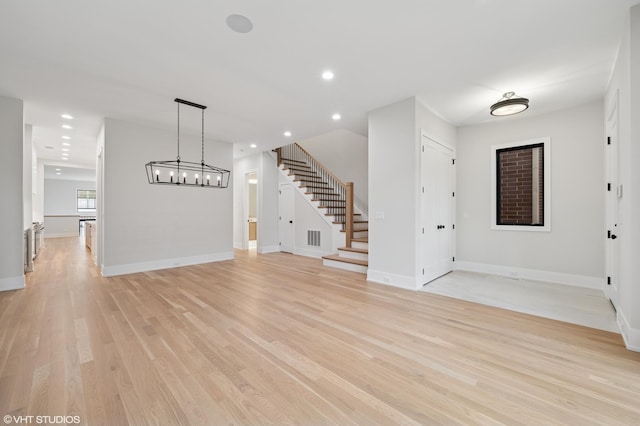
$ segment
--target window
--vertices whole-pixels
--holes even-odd
[[[77,213],[96,213],[96,190],[77,190]]]
[[[537,230],[550,231],[550,211],[550,178],[549,160],[550,154],[550,142],[548,138],[537,140],[521,142],[492,147],[492,229],[522,230]]]

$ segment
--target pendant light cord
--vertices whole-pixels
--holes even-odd
[[[202,156],[201,160],[201,164],[204,165],[204,108],[202,111],[202,133],[201,148]]]
[[[179,163],[180,159],[180,104],[178,101],[177,106],[178,107],[177,114],[177,160]]]

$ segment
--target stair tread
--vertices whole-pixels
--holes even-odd
[[[281,158],[281,162],[293,162],[301,164],[306,164],[306,162],[299,160],[292,159],[288,158]]]
[[[368,237],[361,237],[359,238],[352,238],[352,240],[350,241],[355,242],[368,243]]]
[[[335,254],[331,255],[323,256],[322,259],[330,260],[359,265],[364,266],[368,266],[368,261],[364,260],[354,259],[342,257],[337,254]]]
[[[359,223],[368,223],[368,221],[356,220],[353,221],[354,224]],[[331,223],[336,224],[342,224],[345,222],[338,221],[334,221]]]
[[[346,251],[353,252],[357,253],[368,254],[368,249],[363,249],[351,247],[341,247],[337,249],[340,251]]]
[[[364,229],[354,229],[353,231],[354,233],[363,232],[368,232],[368,228]],[[343,229],[341,230],[339,231],[341,232],[345,232],[347,231]]]

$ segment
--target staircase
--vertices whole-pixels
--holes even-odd
[[[278,166],[284,173],[304,190],[305,195],[310,196],[314,205],[323,212],[326,217],[330,218],[332,226],[338,227],[345,237],[345,246],[338,248],[337,253],[323,257],[323,265],[363,273],[367,273],[368,263],[368,221],[362,219],[362,214],[354,212],[353,191],[353,182],[344,183],[323,166],[299,145],[296,143],[276,149]]]

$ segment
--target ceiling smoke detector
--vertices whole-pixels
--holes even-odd
[[[240,33],[247,33],[251,32],[253,28],[253,24],[251,20],[245,16],[238,14],[231,14],[226,18],[226,22],[228,27],[235,32]]]

